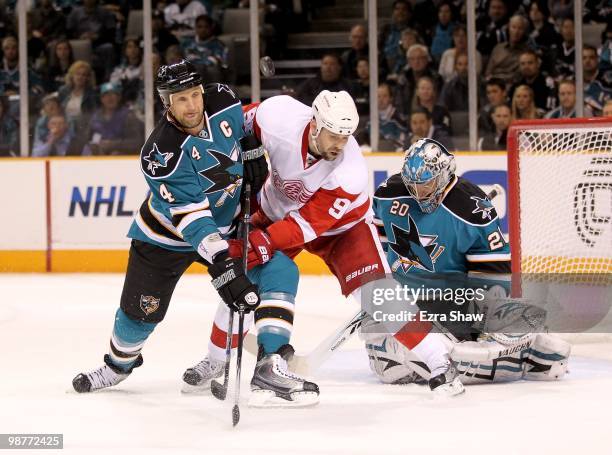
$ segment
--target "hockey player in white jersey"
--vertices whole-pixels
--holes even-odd
[[[372,218],[371,203],[367,188],[368,174],[365,160],[353,135],[359,120],[354,102],[348,93],[323,91],[316,98],[311,108],[288,96],[277,96],[245,109],[245,123],[261,141],[268,154],[271,167],[270,175],[259,195],[259,208],[252,218],[254,229],[249,236],[249,267],[267,262],[277,250],[293,258],[303,249],[322,258],[336,277],[345,296],[352,295],[360,302],[361,287],[390,273]],[[278,350],[286,361],[292,352],[288,344],[291,336],[294,309],[292,305],[261,305],[254,315],[260,354],[258,364]],[[440,334],[413,330],[412,337],[402,339],[410,349],[417,353],[433,374],[432,389],[452,395],[464,391],[456,377]],[[207,360],[221,361],[223,355],[225,310],[220,306],[213,329]],[[283,393],[282,388],[275,396],[259,395],[260,387],[255,379],[251,384],[252,392],[251,402],[259,406],[291,404],[294,397]],[[203,375],[197,385],[207,386],[211,378]],[[240,242],[233,242],[236,255],[241,251]]]
[[[483,298],[463,306],[464,314],[482,316],[482,320],[474,326],[469,323],[463,327],[446,325],[447,343],[451,358],[463,383],[505,381],[521,379],[540,380],[555,380],[564,376],[571,347],[566,342],[544,332],[545,311],[531,302],[507,297],[510,290],[510,249],[502,234],[495,208],[486,195],[475,184],[455,175],[455,158],[443,145],[431,139],[423,139],[412,145],[407,151],[401,172],[390,177],[376,190],[374,198],[375,219],[395,280],[409,286],[419,283],[450,286],[476,287],[487,291]],[[415,353],[379,327],[371,318],[362,325],[361,335],[365,340],[372,370],[386,383],[404,383],[430,380],[432,374]],[[445,308],[459,308],[451,304]]]

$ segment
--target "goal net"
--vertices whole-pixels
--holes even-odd
[[[612,119],[564,119],[559,120],[521,121],[513,123],[508,135],[508,163],[510,242],[512,252],[513,288],[528,298],[535,296],[546,303],[563,321],[559,321],[558,330],[577,333],[589,331],[612,332],[612,323],[608,322],[612,295]]]
[[[612,119],[564,119],[523,122],[516,122],[511,129],[508,140],[509,192],[513,271],[525,273],[573,273],[606,274],[612,272]]]

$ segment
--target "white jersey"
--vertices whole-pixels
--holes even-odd
[[[365,160],[355,139],[351,136],[342,153],[334,161],[316,160],[311,162],[308,158],[308,146],[309,124],[313,117],[312,108],[288,96],[275,96],[259,104],[245,107],[245,128],[258,136],[268,154],[271,166],[270,175],[260,194],[260,206],[267,217],[275,223],[268,229],[279,249],[302,245],[320,236],[334,235],[347,230],[359,221],[372,215],[369,194],[367,190],[368,176]]]

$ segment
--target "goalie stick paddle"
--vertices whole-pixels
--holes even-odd
[[[288,365],[291,370],[297,374],[305,376],[312,374],[341,346],[354,334],[361,325],[367,314],[365,311],[361,310],[337,329],[308,354],[304,355],[295,355],[288,361]],[[256,356],[258,350],[257,337],[251,333],[247,333],[244,342],[245,349],[250,353]],[[503,192],[503,187],[496,183],[486,197],[491,200]]]

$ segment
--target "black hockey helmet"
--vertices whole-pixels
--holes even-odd
[[[163,103],[166,108],[170,108],[170,95],[199,85],[203,85],[203,81],[201,76],[197,71],[194,65],[190,62],[186,60],[182,60],[174,64],[161,66],[158,71],[157,76],[156,86]]]

